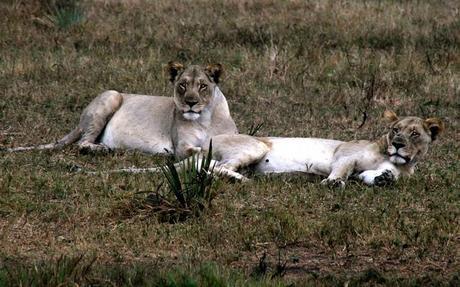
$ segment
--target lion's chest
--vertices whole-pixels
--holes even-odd
[[[204,128],[199,126],[190,129],[186,131],[183,135],[179,135],[179,139],[181,139],[189,145],[197,147],[203,147],[203,145],[205,145],[208,138],[208,134]]]
[[[173,129],[173,136],[172,136],[174,148],[174,153],[179,157],[185,157],[190,155],[191,150],[198,148],[203,148],[209,140],[209,135],[207,127],[204,126],[197,122],[189,121],[178,121],[179,124]]]
[[[368,148],[364,148],[360,151],[358,151],[352,156],[354,159],[355,163],[354,172],[360,172],[368,170],[375,170],[380,168],[382,164],[386,162],[386,160],[384,156],[379,153],[372,147],[366,147]]]

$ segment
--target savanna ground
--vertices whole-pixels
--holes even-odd
[[[103,170],[131,166],[153,166],[160,159],[149,155],[119,151],[108,154],[82,154],[74,147],[53,151],[0,154],[0,285],[162,285],[310,285],[378,284],[389,285],[458,285],[460,272],[460,3],[456,1],[200,1],[84,1],[74,8],[74,1],[9,0],[0,2],[0,143],[4,147],[52,142],[71,130],[77,124],[81,110],[101,91],[111,89],[133,93],[171,95],[171,86],[163,70],[167,61],[176,60],[186,63],[222,63],[226,71],[221,86],[240,131],[247,132],[252,125],[264,123],[257,135],[326,137],[346,140],[375,138],[387,130],[380,116],[385,109],[392,109],[402,115],[436,116],[445,119],[447,130],[434,145],[414,176],[389,187],[371,188],[352,182],[343,190],[331,190],[301,176],[257,177],[250,183],[215,182],[216,195],[211,207],[199,217],[173,224],[164,223],[143,204],[149,192],[155,192],[164,180],[161,175],[89,174],[74,172],[76,166],[91,170]]]

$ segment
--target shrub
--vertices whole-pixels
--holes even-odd
[[[41,4],[47,12],[46,18],[56,27],[59,29],[66,29],[77,24],[81,23],[85,18],[84,11],[80,3],[80,0],[41,0]]]
[[[184,160],[176,165],[174,159],[170,158],[166,161],[166,165],[160,165],[160,168],[165,178],[169,188],[169,192],[163,196],[159,191],[150,195],[151,201],[157,210],[162,215],[161,219],[169,221],[182,221],[191,216],[197,216],[201,214],[203,210],[210,206],[212,201],[216,194],[212,189],[212,185],[214,180],[214,165],[211,165],[212,153],[212,142],[207,155],[196,154]]]

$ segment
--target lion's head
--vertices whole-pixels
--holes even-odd
[[[222,73],[222,66],[218,64],[209,65],[205,68],[195,65],[185,67],[181,64],[176,62],[169,62],[168,67],[171,82],[174,84],[174,100],[177,110],[181,112],[185,120],[196,120],[200,117],[202,112],[209,106],[212,101],[215,87],[219,80],[219,78]]]
[[[411,164],[415,163],[427,153],[429,144],[436,139],[439,134],[444,130],[444,124],[439,118],[429,118],[424,120],[418,117],[409,117],[399,118],[393,111],[385,111],[384,117],[391,122],[390,130],[387,136],[387,141],[388,145],[387,152],[391,162],[398,165]]]

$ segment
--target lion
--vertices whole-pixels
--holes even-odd
[[[244,176],[236,172],[246,167],[263,174],[299,172],[318,175],[327,177],[321,183],[336,187],[344,187],[347,179],[353,175],[366,184],[380,186],[393,183],[401,176],[408,176],[414,173],[415,164],[420,161],[427,152],[430,144],[444,131],[444,124],[440,119],[434,118],[422,119],[418,117],[408,117],[398,118],[393,111],[385,111],[384,117],[391,122],[390,131],[375,141],[362,140],[346,142],[337,140],[314,138],[292,138],[274,137],[260,138],[247,135],[220,135],[212,137],[212,156],[216,164],[215,172],[241,180],[247,180]]]
[[[92,151],[116,149],[138,150],[144,152],[154,154],[172,153],[181,159],[199,151],[201,146],[208,142],[211,137],[221,134],[238,134],[237,127],[230,114],[226,99],[217,85],[222,73],[222,66],[218,64],[209,65],[205,67],[194,65],[186,67],[178,62],[169,62],[167,68],[174,87],[173,97],[127,94],[111,90],[104,92],[95,98],[82,112],[78,126],[68,134],[54,143],[36,146],[9,148],[10,152],[31,150],[54,149],[60,148],[78,141],[79,148]]]

